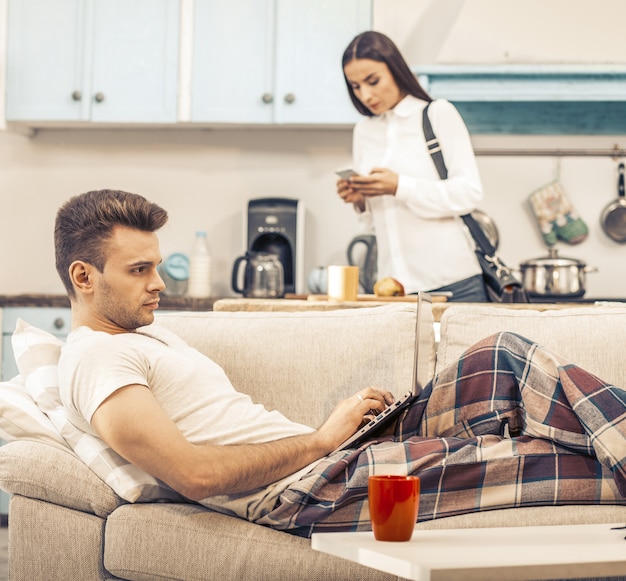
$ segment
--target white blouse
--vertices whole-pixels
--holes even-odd
[[[448,179],[440,180],[435,166],[426,146],[422,124],[422,113],[427,102],[408,95],[393,109],[379,116],[362,118],[355,126],[353,136],[353,167],[360,175],[368,175],[373,167],[386,167],[400,176],[396,196],[367,196],[366,211],[360,213],[360,219],[375,231],[378,247],[378,278],[394,277],[403,284],[407,293],[432,290],[481,273],[474,251],[474,241],[459,216],[474,210],[483,197],[482,187],[468,131],[459,113],[452,104],[444,100],[435,100],[429,108],[429,119],[441,146],[448,171]]]

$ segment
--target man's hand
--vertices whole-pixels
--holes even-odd
[[[318,435],[327,443],[329,453],[355,433],[359,427],[368,422],[376,415],[381,412],[394,401],[394,396],[388,391],[369,387],[352,396],[339,402],[329,417],[317,431]]]

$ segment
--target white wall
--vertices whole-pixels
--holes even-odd
[[[306,274],[315,266],[345,261],[345,247],[359,229],[351,210],[335,197],[333,169],[350,161],[350,130],[241,129],[237,130],[121,130],[45,130],[30,138],[0,130],[0,294],[64,292],[53,268],[52,230],[55,211],[69,196],[92,189],[111,187],[140,193],[164,206],[170,213],[170,222],[161,235],[163,255],[189,249],[195,229],[207,229],[214,259],[215,295],[230,295],[231,262],[243,251],[242,219],[246,201],[254,197],[279,196],[301,198],[307,209],[305,263]],[[592,4],[578,0],[436,0],[436,4],[451,13],[434,18],[430,0],[380,0],[375,3],[377,28],[391,34],[394,29],[403,48],[409,48],[421,18],[428,16],[433,25],[420,30],[447,31],[430,62],[445,62],[462,57],[501,62],[504,52],[513,60],[524,54],[553,63],[561,58],[559,38],[571,38],[572,25],[585,30],[585,38],[567,45],[580,63],[585,53],[593,56],[592,62],[614,62],[614,58],[626,59],[623,30],[616,31],[617,22],[626,22],[626,4],[618,0],[597,0]],[[616,197],[616,161],[608,157],[562,158],[559,176],[572,203],[591,228],[589,239],[577,246],[559,245],[562,255],[585,261],[599,270],[587,276],[588,296],[626,297],[626,246],[610,241],[598,227],[602,208]],[[511,265],[547,254],[525,201],[533,191],[555,178],[558,164],[555,157],[479,157],[479,165],[487,196],[482,207],[496,219],[502,237],[501,254]],[[599,148],[626,147],[626,135],[601,137],[513,137],[475,136],[476,148]],[[554,40],[555,53],[542,44],[538,55],[532,36],[540,24]],[[494,30],[507,29],[507,35],[494,36],[490,42],[481,26]],[[552,18],[550,27],[537,17],[543,14]],[[411,61],[418,63],[418,55],[410,54]],[[494,16],[487,24],[484,14]],[[474,37],[484,42],[466,42]]]
[[[374,0],[376,29],[389,35],[398,45],[407,59],[413,64],[525,64],[530,63],[557,64],[626,63],[624,24],[626,20],[626,3],[620,0],[484,0]]]
[[[207,229],[214,262],[214,292],[220,295],[229,294],[231,267],[234,259],[244,251],[242,224],[245,205],[250,198],[274,196],[302,199],[306,209],[306,272],[320,264],[345,261],[345,248],[357,229],[351,209],[339,201],[335,193],[333,168],[349,163],[351,135],[349,131],[224,130],[215,131],[43,131],[33,138],[0,133],[0,265],[0,293],[53,292],[62,290],[54,271],[52,241],[54,215],[59,205],[72,195],[92,189],[115,188],[140,193],[169,210],[170,220],[161,235],[163,255],[190,249],[195,229]]]
[[[558,177],[570,201],[588,226],[590,232],[587,240],[578,245],[557,244],[560,256],[579,259],[598,271],[587,275],[587,297],[626,297],[626,245],[611,241],[600,228],[600,217],[604,208],[617,197],[617,162],[610,157],[537,157],[502,158],[498,157],[480,157],[478,160],[485,192],[482,208],[492,215],[499,227],[502,240],[500,254],[512,266],[531,258],[547,256],[547,252],[528,205],[528,195]],[[610,149],[617,140],[624,146],[626,137],[510,138],[485,137],[473,139],[476,146],[490,148],[494,145],[507,148],[526,147]]]

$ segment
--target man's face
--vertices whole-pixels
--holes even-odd
[[[106,262],[102,273],[96,271],[94,281],[93,314],[98,322],[98,330],[113,333],[133,331],[139,327],[152,323],[154,319],[154,311],[158,308],[159,294],[165,287],[164,283],[157,271],[157,266],[162,261],[157,237],[155,233],[118,226],[114,229],[112,237],[106,244]]]

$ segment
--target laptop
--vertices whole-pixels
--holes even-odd
[[[379,431],[384,429],[389,423],[394,418],[420,395],[423,388],[431,379],[430,368],[430,355],[434,338],[434,321],[431,296],[426,293],[418,292],[413,374],[410,389],[404,395],[388,406],[337,448],[333,451],[338,451],[351,447],[355,447],[372,437]]]

